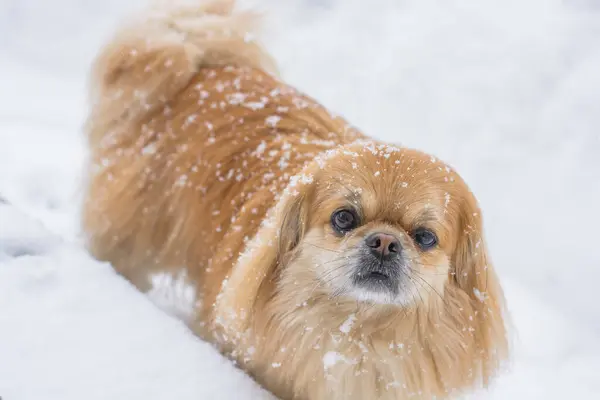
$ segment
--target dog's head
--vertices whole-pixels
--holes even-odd
[[[502,315],[503,298],[484,243],[480,210],[474,197],[462,179],[444,163],[419,151],[371,143],[358,143],[339,148],[318,159],[292,181],[276,207],[270,221],[261,230],[246,256],[241,258],[229,282],[232,288],[229,305],[237,314],[241,309],[250,313],[259,296],[284,296],[295,299],[294,305],[313,299],[330,304],[332,310],[346,303],[361,307],[404,310],[433,309],[457,319],[468,318],[460,313],[472,312],[481,347],[486,351],[493,351],[495,337],[504,335]]]
[[[419,151],[383,145],[358,143],[332,151],[292,180],[268,224],[272,232],[259,238],[272,252],[270,260],[261,261],[264,277],[273,280],[311,281],[313,294],[327,294],[331,299],[414,308],[444,294],[446,284],[460,288],[472,298],[479,299],[485,294],[490,279],[495,279],[483,239],[480,211],[474,197],[462,179],[447,164]]]

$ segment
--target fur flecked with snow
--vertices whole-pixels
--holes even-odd
[[[487,385],[506,356],[503,295],[484,242],[481,213],[473,195],[458,174],[442,162],[422,152],[392,146],[372,140],[310,98],[277,79],[272,58],[254,41],[254,14],[233,12],[233,2],[216,0],[192,7],[156,11],[122,29],[98,56],[92,76],[91,111],[87,126],[91,158],[83,222],[92,255],[109,262],[142,291],[152,291],[152,276],[183,272],[200,298],[189,325],[201,337],[211,341],[278,397],[299,399],[444,398],[482,384]],[[321,265],[341,263],[331,255],[347,251],[372,229],[391,229],[403,238],[405,247],[416,262],[410,304],[371,304],[333,295],[328,281],[335,268],[320,270]],[[370,222],[344,240],[331,234],[329,216],[344,198],[347,189],[357,198]],[[425,214],[436,220],[441,246],[428,254],[418,252],[408,232]]]

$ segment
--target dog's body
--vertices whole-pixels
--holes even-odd
[[[460,178],[443,164],[422,153],[375,143],[315,102],[274,78],[274,63],[249,36],[253,15],[232,13],[230,1],[214,1],[198,8],[178,9],[164,15],[156,15],[126,29],[99,55],[94,74],[93,106],[88,126],[92,159],[84,222],[92,254],[107,261],[144,292],[150,289],[149,275],[156,272],[185,273],[199,296],[194,316],[187,322],[194,331],[233,358],[267,388],[282,398],[313,399],[388,399],[445,397],[481,382],[487,383],[507,350],[502,317],[502,294],[485,253],[477,205]],[[364,291],[353,298],[342,281],[342,292],[326,290],[332,270],[320,271],[317,265],[342,262],[327,255],[350,250],[351,234],[342,248],[329,237],[329,208],[340,189],[353,185],[350,191],[361,196],[363,220],[385,219],[385,232],[398,236],[410,262],[420,256],[420,267],[439,265],[412,277],[423,281],[409,301]],[[412,200],[399,201],[414,186],[410,196],[443,198],[444,211],[440,211],[439,253],[420,254],[394,226],[394,221],[416,217]],[[376,198],[367,201],[370,190]],[[356,300],[367,295],[367,302]]]

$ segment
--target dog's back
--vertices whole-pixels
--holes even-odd
[[[168,112],[189,87],[199,81],[199,72],[204,68],[235,65],[275,74],[275,66],[272,60],[253,39],[257,16],[249,12],[234,12],[232,0],[212,0],[198,5],[154,10],[123,28],[102,50],[93,66],[91,86],[91,111],[86,127],[91,155],[87,199],[84,206],[83,223],[91,252],[100,259],[111,261],[119,271],[144,290],[145,277],[153,266],[168,257],[170,265],[176,258],[173,253],[186,251],[182,238],[192,236],[180,230],[186,229],[184,219],[207,219],[206,215],[193,216],[194,206],[186,210],[187,216],[177,216],[177,209],[183,209],[187,200],[194,201],[187,192],[170,191],[178,179],[186,179],[179,170],[185,160],[171,160],[177,165],[172,168],[166,159],[178,142],[160,137],[164,135],[177,136],[182,129]],[[143,262],[145,271],[136,271]]]

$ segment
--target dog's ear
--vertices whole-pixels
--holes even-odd
[[[309,212],[308,197],[309,193],[304,192],[286,200],[285,204],[280,211],[280,215],[276,218],[278,221],[279,231],[277,239],[278,244],[277,249],[277,258],[275,261],[276,265],[280,265],[284,263],[289,255],[298,245],[304,236],[308,225]]]
[[[294,177],[275,206],[270,212],[253,239],[248,244],[245,251],[238,259],[233,268],[218,297],[216,307],[216,319],[217,329],[222,330],[226,336],[228,341],[242,339],[243,334],[249,326],[256,301],[262,288],[274,282],[277,269],[285,265],[302,239],[308,227],[309,211],[309,204],[313,186],[312,180],[294,179]]]
[[[504,296],[499,281],[492,264],[483,235],[481,212],[473,195],[469,192],[460,212],[461,230],[453,258],[453,274],[452,281],[469,296],[472,307],[475,311],[475,316],[479,326],[474,332],[475,337],[482,355],[482,376],[485,385],[498,366],[501,360],[505,358],[507,351],[507,343],[505,321],[505,305]]]

